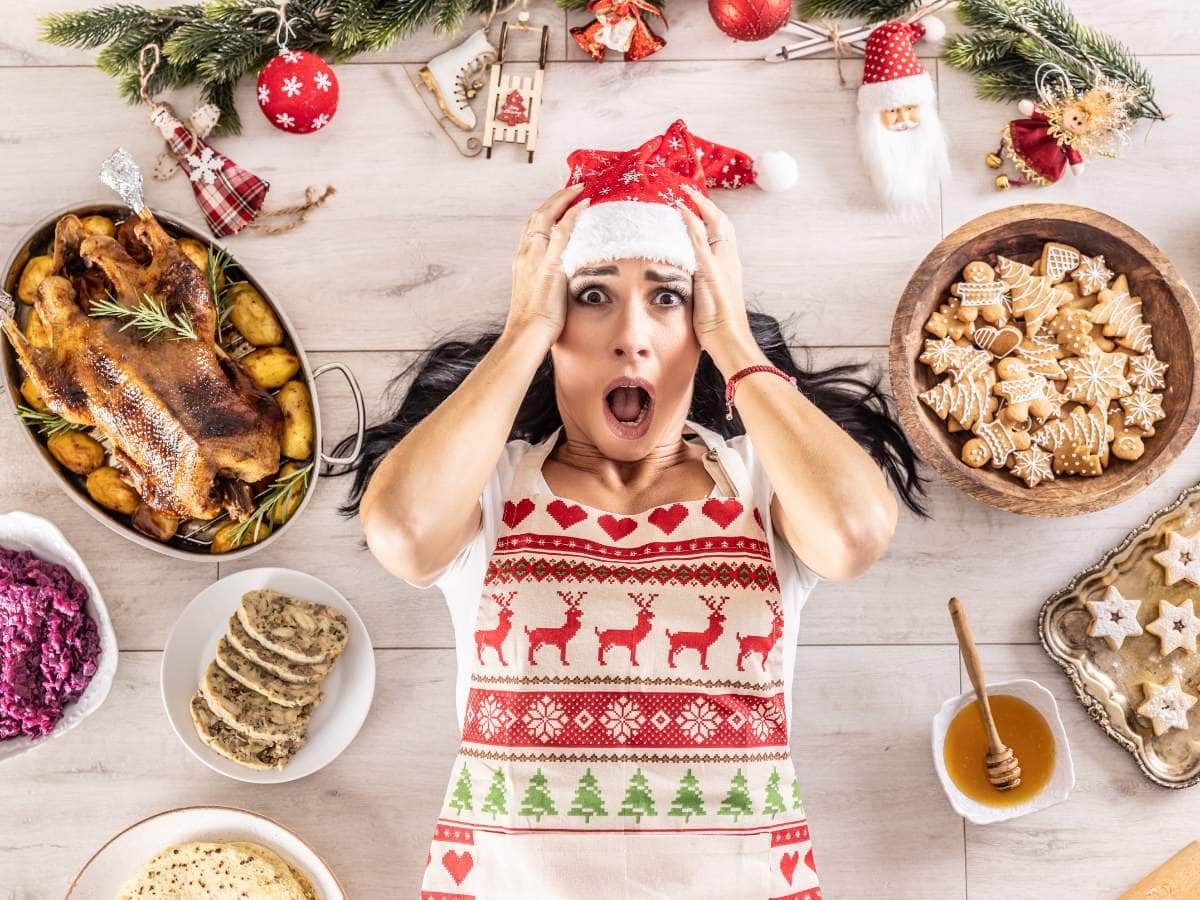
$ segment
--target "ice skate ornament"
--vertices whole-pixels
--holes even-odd
[[[434,97],[443,117],[465,132],[476,128],[476,116],[469,103],[483,86],[482,71],[499,55],[488,39],[485,29],[481,28],[460,44],[441,53],[420,69],[418,74],[422,83]]]
[[[667,25],[665,16],[659,8],[644,0],[593,0],[587,6],[596,18],[590,24],[570,29],[571,37],[595,62],[603,62],[607,50],[622,53],[626,62],[638,61],[660,50],[667,43],[651,30],[642,14],[657,16]]]
[[[186,124],[182,123],[168,104],[151,100],[148,85],[161,60],[160,48],[152,44],[143,48],[139,60],[141,97],[150,112],[150,120],[166,141],[166,153],[159,158],[155,174],[161,181],[167,177],[164,156],[186,174],[210,231],[217,237],[231,236],[248,227],[272,234],[289,231],[305,222],[311,213],[336,192],[330,185],[319,196],[315,187],[308,188],[305,203],[296,206],[267,212],[261,211],[270,184],[234,162],[207,143],[204,137],[216,124],[216,108],[200,107]],[[294,217],[290,221],[277,225],[266,225],[254,221],[260,217]]]
[[[1120,147],[1129,142],[1129,107],[1136,99],[1137,91],[1126,84],[1108,79],[1097,73],[1093,85],[1078,95],[1064,70],[1055,65],[1045,64],[1038,68],[1036,75],[1038,100],[1021,100],[1017,108],[1024,118],[1011,121],[1004,128],[999,149],[986,157],[987,166],[996,170],[1010,165],[1012,171],[996,175],[994,185],[999,190],[1028,185],[1047,186],[1058,182],[1069,168],[1073,175],[1082,174],[1087,160],[1096,157],[1115,158]]]

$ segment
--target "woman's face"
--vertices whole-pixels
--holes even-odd
[[[634,460],[642,457],[652,448],[675,440],[690,407],[693,380],[701,349],[692,326],[692,276],[677,267],[647,260],[625,259],[585,267],[576,272],[568,284],[567,313],[563,331],[552,349],[557,399],[562,419],[612,459]]]

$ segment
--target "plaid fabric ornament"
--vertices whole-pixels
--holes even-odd
[[[196,199],[213,234],[219,238],[235,234],[252,222],[260,211],[269,188],[269,184],[219,152],[197,134],[185,127],[166,103],[157,103],[152,109],[150,119],[163,136],[175,157],[179,168],[188,176]]]

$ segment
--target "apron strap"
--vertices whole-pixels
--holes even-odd
[[[704,464],[717,486],[719,495],[746,498],[752,496],[752,487],[743,459],[729,447],[719,434],[690,420],[685,420],[684,434],[695,433],[701,437],[709,451],[704,458]],[[539,493],[539,483],[544,462],[557,445],[562,429],[561,425],[542,441],[532,447],[521,456],[514,474],[510,495],[516,497],[526,497]]]

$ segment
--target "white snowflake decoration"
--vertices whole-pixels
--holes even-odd
[[[784,721],[784,715],[774,704],[766,702],[750,709],[748,717],[749,726],[756,738],[761,741],[766,739],[773,729],[781,727]]]
[[[276,115],[276,122],[286,128],[292,128],[295,124],[295,119],[290,115],[286,113],[280,113]]]
[[[221,156],[215,153],[211,147],[206,146],[201,151],[199,155],[195,154],[190,155],[186,158],[186,162],[189,167],[189,177],[192,182],[202,181],[208,185],[213,185],[215,181],[215,174],[221,170],[224,160]]]
[[[281,90],[290,97],[295,97],[301,93],[303,86],[301,79],[296,76],[290,76],[282,81]]]
[[[645,717],[638,706],[630,697],[619,697],[610,704],[600,718],[600,722],[609,734],[611,738],[620,743],[625,743],[638,732],[645,722]]]
[[[698,698],[694,700],[677,716],[676,721],[684,735],[698,744],[708,740],[720,724],[721,717],[716,708],[706,700]]]
[[[330,120],[328,114],[322,113],[313,119],[310,127],[313,131],[318,130],[326,126]]]
[[[504,720],[504,712],[498,701],[493,696],[484,698],[475,708],[475,715],[476,727],[485,738],[490,739],[503,728]]]
[[[300,62],[302,58],[301,53],[294,51],[287,50],[280,54],[280,56],[285,62],[292,64]]]
[[[548,696],[542,696],[533,703],[527,710],[522,719],[531,734],[544,743],[556,738],[563,728],[567,721],[567,715],[560,704]]]
[[[673,135],[668,140],[668,146],[673,150],[678,150],[682,146],[682,142],[678,137]]]
[[[572,174],[572,183],[579,183],[583,178],[583,171],[582,166],[577,164],[574,168]]]
[[[621,176],[622,183],[627,185],[639,181],[641,176],[636,169],[630,169]]]
[[[316,89],[327,92],[331,89],[332,83],[328,73],[324,72],[316,72],[314,75],[314,85]]]
[[[658,192],[658,196],[662,198],[666,202],[670,204],[676,204],[680,199],[674,192],[672,188],[668,187],[666,190]]]
[[[258,102],[261,104],[267,104],[270,99],[270,92],[268,86],[264,84],[258,85]]]

